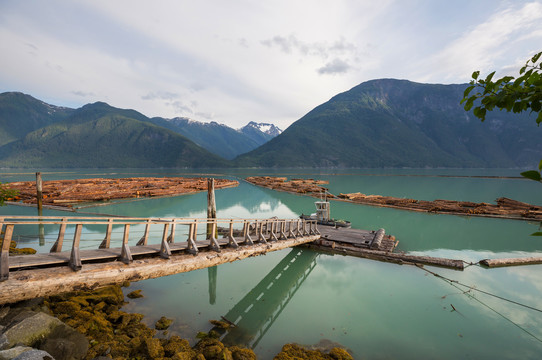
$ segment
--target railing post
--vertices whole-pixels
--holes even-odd
[[[70,259],[68,264],[71,269],[75,271],[77,271],[81,270],[82,266],[79,247],[81,234],[83,225],[81,224],[76,224]]]
[[[207,219],[208,222],[211,221],[211,232],[210,236],[208,233],[209,238],[210,244],[209,243],[210,248],[217,252],[221,252],[220,247],[215,236],[216,234],[217,228],[217,224],[216,219]]]
[[[297,219],[296,226],[296,237],[301,236],[303,236],[303,233],[301,232],[300,225],[304,223],[303,222],[304,220],[299,219],[298,221]]]
[[[55,243],[51,248],[50,251],[51,253],[56,252],[60,252],[62,251],[63,241],[67,224],[68,219],[67,218],[63,218],[59,229],[59,233],[57,239]]]
[[[150,230],[151,220],[152,219],[148,219],[145,227],[145,231],[143,236],[141,238],[137,243],[136,246],[148,245],[147,244]]]
[[[294,238],[295,240],[296,236],[292,230],[293,230],[293,222],[295,221],[291,220],[288,223],[289,227],[288,225],[288,237],[290,238]]]
[[[318,224],[317,220],[316,222],[315,220],[314,227],[314,231],[315,235],[321,235],[320,231],[319,231],[317,226]]]
[[[4,235],[1,249],[0,260],[0,281],[8,280],[9,276],[9,251],[13,230],[14,224],[6,224],[6,227]],[[1,232],[1,225],[0,230]]]
[[[187,241],[187,251],[193,255],[197,255],[198,251],[198,250],[197,246],[195,242],[197,238],[197,220],[193,220],[195,221],[189,225],[189,235]]]
[[[270,230],[270,234],[268,240],[271,241],[278,241],[278,239],[275,233],[277,230],[277,224],[278,226],[277,220],[273,219],[274,220],[268,220],[267,223],[267,228],[269,228],[269,223],[271,222]]]
[[[249,221],[245,219],[244,221],[243,230],[244,243],[246,244],[247,243],[251,245],[255,244],[250,236],[250,223]]]
[[[174,243],[175,233],[176,226],[175,219],[172,219],[172,222],[171,233],[167,239],[167,242],[170,243]]]
[[[124,232],[122,246],[120,259],[123,263],[128,264],[130,264],[133,260],[130,249],[128,245],[129,234],[130,224],[125,224],[124,228]]]
[[[169,241],[168,235],[169,223],[165,223],[164,226],[163,234],[162,238],[160,251],[159,253],[162,258],[170,259],[171,253],[168,243],[168,239]]]
[[[280,220],[279,224],[280,228],[280,234],[279,238],[280,240],[284,240],[287,239],[287,236],[285,232],[286,224],[286,220]]]
[[[233,235],[233,220],[230,220],[230,223],[228,237],[229,241],[228,246],[235,248],[238,248],[239,246],[235,239]]]
[[[105,237],[99,247],[101,249],[108,249],[110,246],[111,237],[113,225],[113,220],[111,217],[109,220],[108,218],[108,223]]]
[[[257,231],[258,241],[267,244],[267,242],[263,234],[263,221],[257,221],[256,225]]]

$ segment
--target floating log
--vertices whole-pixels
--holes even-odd
[[[313,243],[306,245],[310,248],[333,253],[359,257],[400,264],[409,264],[414,265],[418,264],[435,266],[448,268],[456,270],[464,270],[464,262],[460,260],[440,258],[425,256],[419,256],[396,253],[385,251],[373,250],[361,248],[335,243],[333,245],[325,244],[328,246],[320,245],[323,243]]]
[[[527,257],[523,258],[515,258],[493,259],[485,259],[480,261],[480,264],[489,268],[500,267],[514,266],[525,265],[542,264],[542,257]]]

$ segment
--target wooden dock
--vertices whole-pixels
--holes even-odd
[[[321,234],[321,238],[312,243],[305,245],[311,248],[332,253],[354,256],[401,264],[413,264],[437,266],[460,270],[464,270],[464,262],[461,260],[448,259],[424,256],[417,256],[393,252],[398,243],[394,236],[386,235],[384,228],[377,231],[372,231],[319,225],[318,229]]]
[[[320,238],[315,221],[296,219],[189,219],[141,218],[21,217],[13,216],[0,219],[0,230],[4,230],[0,261],[0,305],[37,297],[81,289],[91,289],[106,285],[152,278],[209,267],[311,242]],[[59,228],[57,239],[49,253],[29,255],[9,255],[9,246],[15,230],[22,226],[39,226],[56,224]],[[83,227],[103,227],[105,237],[96,249],[81,249]],[[227,224],[228,231],[224,238],[217,238],[218,224]],[[69,235],[74,237],[67,251],[63,251],[64,238]],[[114,227],[122,227],[122,239],[114,239]],[[158,228],[161,235],[158,240],[153,235],[152,228]],[[137,227],[142,228],[135,238],[132,230]],[[208,223],[212,230],[207,237],[206,230]],[[235,236],[236,229],[241,231],[241,236]],[[199,233],[198,228],[205,232]]]

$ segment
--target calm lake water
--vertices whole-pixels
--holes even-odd
[[[307,345],[338,343],[351,350],[356,359],[412,359],[427,358],[450,359],[540,359],[542,351],[542,265],[489,269],[473,265],[462,271],[425,267],[440,277],[416,267],[322,253],[296,248],[276,252],[213,268],[133,283],[127,290],[143,289],[144,298],[131,300],[125,310],[145,314],[145,320],[150,326],[162,315],[175,320],[169,332],[195,341],[196,332],[210,330],[213,326],[207,320],[223,317],[240,322],[237,330],[227,335],[224,341],[252,346],[261,359],[271,359],[285,343],[294,342]],[[314,212],[314,199],[258,188],[241,180],[249,175],[268,175],[329,180],[330,193],[357,192],[432,200],[445,199],[491,202],[502,196],[542,205],[542,187],[534,182],[517,178],[519,170],[497,169],[449,169],[273,170],[114,170],[90,170],[42,171],[44,180],[91,177],[166,176],[211,176],[238,179],[241,184],[235,188],[216,191],[218,218],[265,218],[273,216],[295,219],[299,214]],[[375,230],[382,227],[400,241],[397,251],[458,259],[471,263],[487,258],[542,256],[542,238],[528,235],[539,229],[539,223],[519,221],[419,213],[336,202],[332,202],[332,217],[350,220],[354,228]],[[143,217],[206,217],[206,192],[178,197],[119,202],[80,209],[84,213],[113,214]],[[17,234],[22,246],[31,246],[42,252],[47,252],[56,239],[58,229],[45,227],[41,239],[34,228],[21,229]],[[36,179],[34,173],[26,170],[1,170],[0,182]],[[95,248],[103,236],[103,228],[85,228],[85,247]],[[0,207],[0,214],[36,214],[36,209],[14,206]],[[47,211],[43,214],[69,216],[67,212]],[[137,229],[131,229],[131,243],[137,242]]]

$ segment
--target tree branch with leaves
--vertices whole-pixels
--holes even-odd
[[[520,69],[518,77],[506,76],[494,81],[493,79],[495,72],[490,73],[485,79],[480,78],[480,71],[475,71],[472,75],[472,79],[469,86],[465,89],[463,98],[461,101],[466,111],[472,110],[474,115],[482,121],[485,120],[487,112],[495,109],[504,110],[515,113],[520,113],[526,111],[537,114],[536,122],[539,126],[542,121],[542,64],[541,60],[542,56],[542,52],[539,52],[527,60],[526,64]],[[533,170],[522,172],[521,175],[528,178],[542,183],[542,160],[538,166],[538,170]]]

